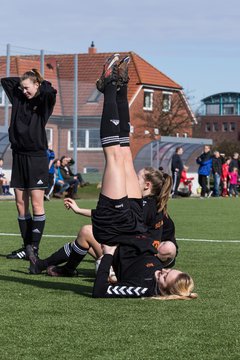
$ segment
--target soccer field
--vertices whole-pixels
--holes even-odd
[[[28,262],[23,260],[7,260],[4,255],[22,245],[18,232],[16,207],[14,201],[0,201],[0,281],[1,311],[0,360],[79,359],[111,359],[116,360],[141,359],[186,360],[194,359],[201,360],[240,359],[240,290],[240,269],[239,265],[240,253],[240,199],[211,198],[202,200],[198,199],[175,199],[169,201],[169,212],[176,224],[176,235],[179,240],[179,253],[176,263],[176,268],[190,273],[193,277],[199,298],[191,301],[164,301],[133,299],[92,299],[91,294],[94,277],[94,260],[88,255],[79,268],[80,276],[76,278],[53,278],[43,275],[28,275]],[[45,257],[65,243],[73,240],[81,225],[91,221],[64,209],[62,201],[53,200],[46,203],[47,223],[41,245],[40,257]],[[93,208],[97,204],[94,200],[80,200],[81,207]]]

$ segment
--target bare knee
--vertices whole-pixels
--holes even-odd
[[[77,237],[77,241],[80,245],[81,239],[83,239],[88,240],[92,238],[93,236],[92,229],[92,225],[84,225],[80,230]]]
[[[176,256],[176,246],[170,241],[164,241],[163,243],[162,241],[158,249],[158,257],[164,262],[168,260],[169,259],[174,259]]]

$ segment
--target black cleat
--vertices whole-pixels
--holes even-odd
[[[32,274],[40,274],[42,271],[38,265],[39,260],[38,257],[38,253],[37,249],[34,249],[31,245],[27,245],[26,249],[26,253],[28,258],[30,262],[29,273]]]
[[[23,246],[22,248],[12,251],[13,252],[7,255],[6,256],[7,259],[27,259],[26,250],[25,246],[24,248]]]
[[[78,276],[78,271],[76,270],[71,271],[69,270],[64,266],[60,267],[61,266],[51,266],[47,268],[47,273],[49,276],[56,277],[74,277]]]

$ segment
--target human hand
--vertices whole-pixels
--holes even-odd
[[[79,209],[79,208],[74,200],[70,198],[65,198],[64,201],[64,206],[65,206],[67,210],[71,209],[75,212],[77,213]]]

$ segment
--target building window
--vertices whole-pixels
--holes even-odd
[[[46,133],[48,144],[51,144],[52,146],[53,142],[53,129],[51,128],[46,128],[45,131],[46,129]]]
[[[162,110],[164,112],[169,112],[171,108],[171,99],[172,93],[168,92],[163,92],[163,93],[162,97],[163,95]]]
[[[234,115],[236,112],[235,108],[236,108],[234,104],[224,104],[223,109],[223,115]]]
[[[207,104],[206,107],[206,115],[219,115],[220,113],[220,109],[219,104]]]
[[[216,122],[214,122],[213,125],[213,131],[215,132],[219,131],[219,124]]]
[[[205,126],[205,132],[210,132],[211,130],[211,124],[210,123],[206,123]]]
[[[0,106],[4,106],[5,104],[5,93],[2,86],[0,84]]]
[[[143,109],[146,110],[150,111],[153,110],[153,90],[144,90],[144,102]]]
[[[77,136],[77,149],[88,150],[97,150],[102,149],[101,143],[99,135],[99,129],[78,129]],[[68,148],[69,150],[73,150],[73,130],[69,130],[68,133]]]
[[[226,122],[225,121],[222,125],[222,130],[223,132],[227,132],[228,130],[228,123]]]
[[[233,132],[236,130],[236,123],[235,122],[231,122],[230,125],[230,131]]]

